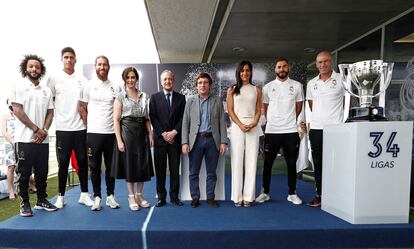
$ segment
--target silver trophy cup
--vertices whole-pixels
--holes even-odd
[[[351,64],[342,64],[338,65],[340,73],[345,90],[355,97],[359,98],[360,102],[360,107],[356,107],[350,108],[349,117],[347,122],[364,121],[384,121],[388,119],[384,115],[384,111],[382,107],[377,107],[372,105],[372,100],[384,92],[390,84],[391,80],[394,63],[387,63],[380,60],[369,60],[365,61],[362,61]]]

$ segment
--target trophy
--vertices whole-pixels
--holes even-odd
[[[353,96],[359,98],[360,102],[360,107],[352,107],[349,112],[349,116],[346,122],[369,121],[387,121],[387,119],[384,115],[384,111],[383,107],[372,106],[372,99],[383,93],[390,84],[394,63],[387,63],[380,60],[365,60],[367,61],[362,61],[351,64],[342,64],[338,65],[344,88],[348,92]]]

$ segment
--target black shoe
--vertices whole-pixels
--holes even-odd
[[[29,217],[33,216],[33,213],[31,208],[30,203],[29,201],[23,201],[22,203],[21,201],[20,208],[20,215],[23,217]]]
[[[215,208],[218,208],[219,206],[218,201],[213,199],[208,199],[207,202],[207,204]]]
[[[191,208],[197,208],[200,204],[199,199],[195,198],[193,200],[192,198],[191,204]]]
[[[176,199],[172,199],[171,202],[173,204],[177,206],[183,206],[184,205],[182,201],[178,198],[174,198]]]
[[[42,200],[38,200],[38,201],[35,206],[34,208],[39,210],[54,211],[58,210],[58,209],[55,205],[51,204],[48,200],[44,199]]]
[[[159,199],[156,204],[156,207],[162,207],[162,206],[166,205],[166,201],[161,199]]]
[[[308,206],[313,207],[317,207],[321,206],[321,198],[320,196],[316,196],[311,202],[307,204]]]

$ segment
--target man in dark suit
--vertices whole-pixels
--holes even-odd
[[[198,94],[189,98],[186,104],[183,118],[182,135],[182,150],[184,154],[189,155],[189,167],[190,193],[192,198],[191,207],[195,208],[199,206],[200,191],[199,188],[199,174],[203,158],[205,159],[207,177],[206,181],[207,203],[213,207],[219,207],[218,203],[215,199],[215,189],[217,178],[216,172],[219,156],[225,154],[227,145],[227,129],[224,114],[224,109],[223,104],[220,98],[215,96],[210,96],[210,91],[212,83],[211,77],[205,73],[200,73],[197,77],[196,81]]]
[[[173,91],[174,83],[174,75],[172,71],[168,70],[164,70],[160,75],[160,79],[163,90],[152,95],[150,99],[149,113],[154,132],[154,156],[156,175],[158,200],[155,206],[160,207],[166,205],[166,192],[165,183],[166,179],[167,157],[170,171],[170,199],[172,203],[178,206],[184,205],[178,197],[179,189],[179,175],[181,136],[182,119],[185,106],[185,97],[181,94]]]

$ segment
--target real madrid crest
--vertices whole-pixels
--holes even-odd
[[[335,89],[337,84],[337,82],[334,78],[331,82],[332,82],[332,85],[330,87],[331,89]]]
[[[18,156],[19,154],[19,158],[17,159],[21,160],[25,160],[25,154],[23,150],[21,150],[20,152],[19,150]]]
[[[401,86],[400,95],[400,100],[401,106],[403,106],[406,110],[410,111],[414,111],[414,56],[407,64],[406,69],[408,74],[404,81],[403,85]]]
[[[88,156],[91,157],[92,155],[92,148],[88,147],[87,152]]]

